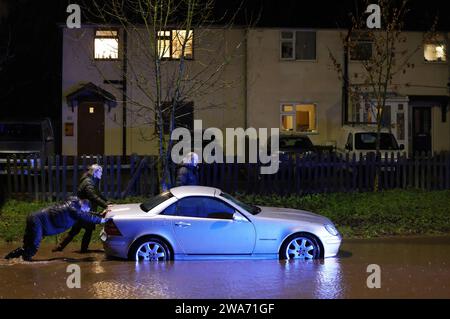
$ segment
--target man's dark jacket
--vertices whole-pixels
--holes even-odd
[[[198,171],[196,166],[191,165],[182,165],[178,168],[176,182],[176,186],[194,186],[199,185]]]
[[[77,196],[81,199],[86,199],[90,201],[92,209],[92,211],[96,211],[97,207],[100,207],[104,209],[108,206],[106,198],[99,192],[98,187],[98,180],[90,174],[85,174],[81,179],[77,192]]]
[[[71,228],[76,222],[80,221],[91,224],[101,224],[102,218],[92,214],[83,212],[79,209],[75,208],[72,201],[68,201],[62,204],[53,206],[31,214],[29,218],[33,219],[36,222],[42,226],[42,236],[50,236],[62,233]]]

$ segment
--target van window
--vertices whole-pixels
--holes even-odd
[[[373,132],[374,133],[368,132],[370,133],[359,133],[355,134],[355,148],[358,150],[376,150],[376,143],[377,133]],[[380,133],[380,150],[399,150],[398,144],[395,138],[392,134],[388,133]]]
[[[17,142],[38,142],[42,141],[42,132],[41,123],[0,123],[0,141]]]
[[[345,148],[349,147],[351,151],[352,150],[353,152],[353,134],[351,133],[349,133],[347,141],[345,146],[347,147]]]

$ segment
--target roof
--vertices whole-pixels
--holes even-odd
[[[108,105],[109,108],[117,106],[117,102],[115,96],[98,86],[90,82],[88,83],[80,83],[72,88],[66,93],[67,103],[72,108],[78,105],[81,100],[86,99],[93,98],[101,100]]]
[[[173,188],[170,191],[174,196],[178,198],[182,198],[188,196],[215,196],[215,195],[220,193],[221,192],[219,189],[210,187],[198,186],[183,186],[179,187]]]

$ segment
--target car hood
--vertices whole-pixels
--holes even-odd
[[[292,209],[285,208],[265,207],[261,207],[261,212],[255,216],[259,217],[268,218],[280,220],[294,221],[298,221],[315,223],[326,224],[331,224],[332,222],[327,218],[323,216],[312,213],[307,211]]]
[[[147,214],[145,212],[141,210],[140,206],[140,202],[135,204],[130,204],[112,205],[110,211],[106,216],[107,218],[118,217],[128,217],[135,216],[143,214]]]

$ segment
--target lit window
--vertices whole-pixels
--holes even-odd
[[[286,132],[309,133],[317,133],[317,127],[316,104],[283,104],[281,107],[281,131]]]
[[[185,30],[170,30],[168,31],[158,31],[157,38],[157,44],[159,57],[163,59],[180,59],[182,55],[184,45],[184,59],[193,59],[193,32],[192,30],[188,32]]]
[[[92,114],[93,114],[95,110],[94,107],[90,107],[89,109],[89,113]]]
[[[424,55],[425,61],[430,62],[446,62],[446,45],[441,43],[439,44],[425,44],[424,49]]]
[[[280,31],[280,58],[283,60],[316,60],[316,31]]]
[[[119,57],[119,44],[118,31],[110,30],[97,30],[96,33],[94,46],[95,50],[94,55],[95,59],[106,60],[117,60]]]

